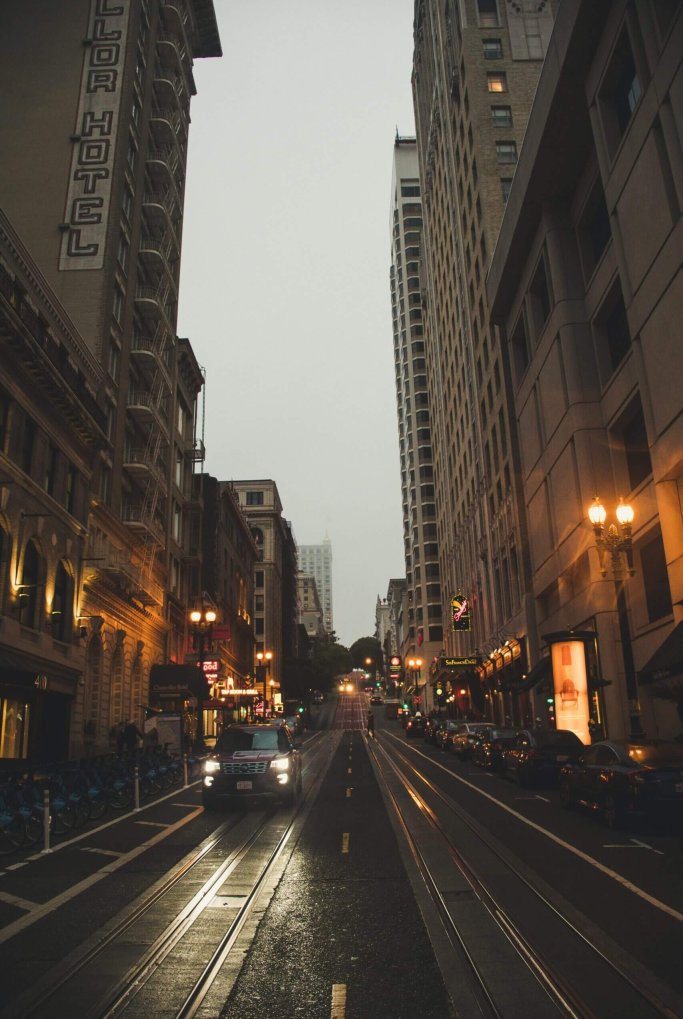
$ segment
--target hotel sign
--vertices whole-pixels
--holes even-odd
[[[129,0],[91,0],[88,36],[84,44],[84,56],[79,103],[73,140],[73,151],[68,186],[59,264],[59,270],[99,269],[103,266],[104,252],[121,98],[129,13]]]
[[[439,663],[442,668],[458,669],[463,668],[471,668],[479,666],[479,659],[475,656],[470,656],[468,657],[443,657],[439,659]]]

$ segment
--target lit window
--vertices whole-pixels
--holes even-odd
[[[501,72],[497,73],[487,73],[487,83],[488,91],[492,93],[503,93],[507,92],[507,77],[505,73]]]

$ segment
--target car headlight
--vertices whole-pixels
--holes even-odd
[[[205,774],[209,774],[214,773],[220,771],[220,762],[215,760],[207,760],[204,765],[204,770]]]
[[[285,757],[283,758],[277,758],[271,761],[271,767],[276,770],[281,772],[289,770],[290,764],[290,757]]]

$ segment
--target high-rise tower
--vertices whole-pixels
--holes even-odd
[[[319,597],[322,604],[324,629],[330,634],[333,630],[332,561],[332,547],[330,538],[326,536],[321,545],[298,545],[298,556],[299,568],[303,573],[311,575],[315,578]]]

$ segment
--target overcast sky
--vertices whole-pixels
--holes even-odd
[[[333,555],[333,607],[335,631],[344,646],[374,632],[376,598],[386,596],[389,578],[404,576],[400,479],[390,303],[390,196],[394,136],[414,134],[411,89],[413,0],[214,0],[224,57],[195,61],[196,95],[192,101],[178,331],[189,338],[206,375],[205,418],[206,470],[221,480],[274,478],[298,544],[318,544],[329,534]]]

